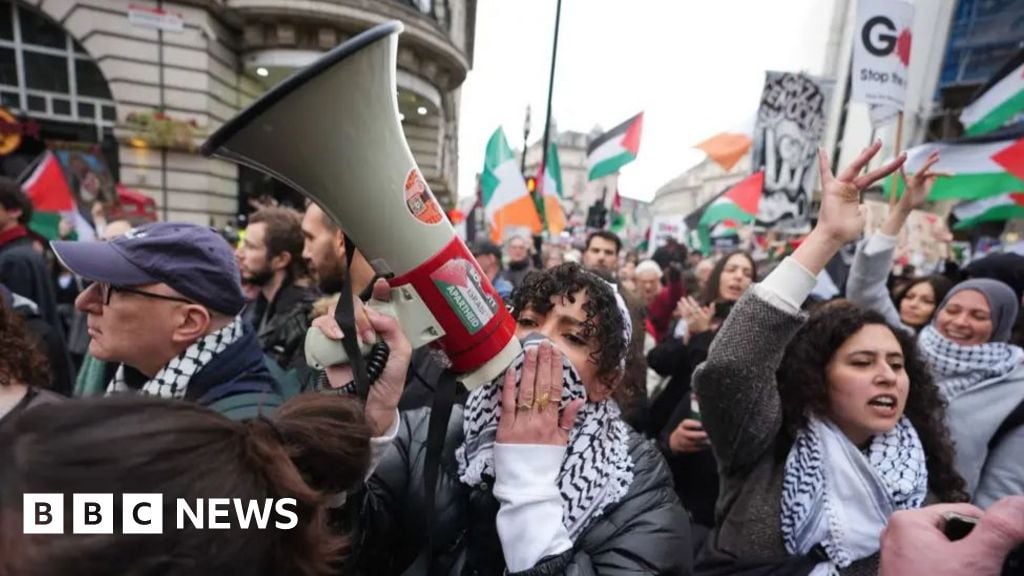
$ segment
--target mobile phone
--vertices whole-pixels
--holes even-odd
[[[700,408],[699,404],[698,399],[695,394],[691,395],[690,404],[690,413],[689,418],[698,422],[701,422],[701,417]]]
[[[951,542],[960,540],[964,538],[972,531],[979,521],[977,517],[968,516],[952,512],[944,514],[945,524],[943,531],[945,535]]]

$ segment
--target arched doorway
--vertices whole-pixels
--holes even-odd
[[[35,122],[39,127],[39,137],[24,137],[18,149],[0,158],[0,170],[5,176],[16,177],[46,148],[46,141],[70,142],[99,147],[115,182],[118,174],[117,144],[113,132],[116,121],[116,107],[109,87],[100,69],[81,45],[56,22],[36,9],[13,0],[0,0],[0,104],[18,118]]]

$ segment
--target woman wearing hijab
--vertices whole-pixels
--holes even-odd
[[[948,424],[956,449],[956,469],[964,478],[973,502],[984,508],[1004,496],[1024,493],[1024,427],[1020,423],[1019,408],[1024,402],[1024,350],[1008,342],[1019,311],[1018,296],[1008,285],[994,279],[976,278],[956,284],[938,305],[931,321],[921,329],[918,338],[921,352],[949,406]],[[871,253],[874,246],[880,249],[866,258],[855,259],[847,292],[851,300],[881,312],[892,322],[895,309],[886,299],[869,296],[884,289],[885,272],[880,264],[891,261],[895,239],[910,212],[924,203],[936,178],[944,174],[929,170],[940,158],[934,153],[916,174],[906,178],[906,192],[878,233],[871,237],[863,247],[862,253]]]
[[[962,480],[955,475],[940,394],[917,355],[914,338],[889,326],[881,315],[843,302],[821,306],[807,320],[800,307],[815,285],[817,275],[844,244],[859,236],[865,220],[858,201],[861,191],[902,165],[903,156],[869,173],[857,176],[882,146],[876,142],[835,178],[823,150],[819,158],[823,190],[818,222],[808,238],[761,283],[753,286],[736,304],[694,376],[703,423],[719,463],[721,490],[716,512],[718,522],[698,566],[697,574],[811,574],[874,575],[878,569],[879,538],[891,514],[899,510],[916,508],[931,500],[963,500]]]
[[[377,428],[376,434],[393,442],[358,498],[350,498],[356,569],[371,574],[689,574],[691,562],[689,523],[672,489],[671,477],[657,449],[623,423],[612,395],[621,378],[631,327],[625,304],[610,284],[573,262],[529,274],[512,298],[513,314],[525,352],[503,376],[470,392],[464,407],[453,406],[442,451],[433,510],[424,493],[425,457],[431,410],[423,409],[394,414],[400,390],[390,390],[391,403],[374,399],[380,380],[371,388],[366,414],[388,414],[392,420]],[[385,384],[403,381],[387,374],[405,374],[393,352],[384,373]]]

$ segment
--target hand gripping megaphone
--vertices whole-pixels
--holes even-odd
[[[395,313],[414,348],[429,344],[444,350],[459,378],[469,389],[498,377],[522,349],[514,335],[515,324],[495,289],[452,227],[416,165],[402,131],[397,104],[396,71],[397,39],[404,26],[398,22],[387,22],[352,38],[278,85],[218,129],[202,146],[202,153],[242,164],[277,178],[307,196],[336,221],[369,261],[382,260],[396,276],[390,280]]]

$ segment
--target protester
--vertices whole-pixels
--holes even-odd
[[[1010,496],[998,501],[985,512],[968,504],[939,504],[915,510],[900,511],[894,514],[882,536],[881,549],[880,576],[959,576],[969,574],[973,576],[1016,576],[1021,573],[1019,564],[1015,572],[1004,572],[1004,562],[1016,547],[1017,561],[1024,561],[1024,551],[1020,548],[1024,543],[1024,496]],[[945,533],[951,514],[978,519],[977,525],[962,539],[952,541]]]
[[[614,276],[617,280],[617,284],[630,293],[636,293],[637,289],[636,282],[636,265],[630,262],[626,262],[620,267]]]
[[[0,437],[0,575],[42,576],[131,574],[141,576],[180,575],[324,576],[337,573],[336,566],[346,548],[346,540],[328,527],[327,502],[361,482],[371,459],[370,435],[358,404],[348,398],[302,395],[289,400],[272,418],[263,417],[241,424],[189,403],[135,397],[97,398],[32,408]],[[22,527],[22,495],[26,493],[68,494],[113,494],[114,521],[119,527],[122,515],[131,513],[121,505],[123,494],[154,494],[163,496],[162,526],[159,534],[132,534],[116,529],[113,534],[88,536],[71,533],[71,510],[64,512],[64,534],[24,534]],[[177,529],[177,498],[192,506],[213,505],[212,498],[232,499],[243,507],[267,510],[267,528],[258,528],[260,513],[250,518],[244,530],[232,509],[218,520],[230,529]],[[294,499],[291,519],[277,510],[283,499]],[[143,509],[137,517],[152,518],[153,511]],[[291,529],[277,526],[295,521]]]
[[[710,258],[703,258],[694,267],[694,272],[700,291],[705,288],[715,266],[715,260]]]
[[[1024,405],[1024,350],[1008,342],[1020,309],[1018,295],[1007,285],[997,280],[978,278],[959,283],[946,294],[930,322],[920,330],[919,347],[948,404],[948,423],[956,449],[956,469],[964,478],[974,503],[985,508],[1004,496],[1024,493],[1024,420],[1011,421],[1017,407]],[[855,260],[848,286],[850,298],[883,313],[891,323],[901,322],[890,300],[879,296],[884,284],[884,263],[890,262],[895,240],[909,213],[925,202],[936,179],[944,174],[930,170],[940,157],[933,153],[914,176],[904,177],[907,190],[878,233],[869,239]]]
[[[516,288],[520,286],[525,278],[534,268],[533,260],[531,256],[531,251],[532,247],[530,239],[524,236],[515,235],[507,240],[505,247],[508,265],[507,269],[504,273],[505,278]]]
[[[618,268],[619,254],[622,248],[622,241],[615,233],[604,230],[599,230],[591,233],[586,240],[582,263],[585,269],[598,273],[610,280],[615,280]]]
[[[969,264],[964,271],[968,278],[990,278],[1004,282],[1012,288],[1019,302],[1024,302],[1024,256],[1015,253],[998,253],[984,257]],[[1024,313],[1019,312],[1013,326],[1009,342],[1015,345],[1024,347]]]
[[[690,568],[688,522],[671,489],[670,478],[656,450],[619,420],[617,404],[610,397],[621,376],[630,328],[626,311],[607,282],[572,263],[530,275],[512,297],[518,337],[525,342],[527,351],[505,375],[472,391],[464,407],[454,406],[441,457],[438,482],[435,510],[427,509],[423,489],[429,408],[395,415],[402,380],[387,375],[383,388],[374,384],[366,404],[367,415],[390,415],[376,424],[375,435],[396,434],[394,448],[386,453],[353,512],[360,544],[357,563],[364,572],[377,574],[478,573],[594,574],[635,572],[686,575]],[[393,354],[384,372],[404,373]]]
[[[7,301],[0,299],[0,348],[3,352],[0,356],[0,425],[5,425],[29,407],[38,404],[58,401],[60,396],[48,391],[50,384],[50,375],[46,356],[38,348],[29,329]]]
[[[63,337],[54,291],[54,285],[41,254],[33,248],[33,242],[27,227],[33,213],[33,206],[16,181],[0,176],[0,280],[13,292],[32,301],[38,308],[43,319]]]
[[[306,269],[302,255],[304,244],[300,215],[291,209],[278,207],[269,207],[258,210],[250,216],[244,240],[236,251],[242,281],[259,288],[259,293],[255,301],[245,307],[241,315],[255,327],[260,344],[265,353],[284,369],[302,364],[304,360],[303,346],[313,304],[319,295],[317,290],[307,285]]]
[[[543,269],[547,270],[563,264],[565,261],[565,254],[561,246],[551,245],[547,245],[542,252]]]
[[[109,242],[53,242],[53,248],[63,263],[72,271],[93,283],[77,298],[76,307],[87,313],[90,336],[89,354],[117,368],[106,389],[107,394],[134,392],[157,397],[191,400],[238,418],[250,417],[281,402],[254,331],[239,317],[243,304],[238,270],[231,247],[215,232],[207,227],[171,222],[141,226]]]
[[[502,276],[502,260],[501,249],[496,245],[491,242],[484,240],[476,242],[471,248],[472,254],[477,261],[497,292],[504,300],[508,300],[511,295],[513,288],[513,284]]]
[[[50,378],[45,388],[62,396],[70,396],[73,388],[73,367],[64,340],[55,328],[48,324],[41,316],[38,308],[33,302],[11,292],[4,284],[0,282],[0,305],[19,317],[30,336],[29,345],[33,347],[45,358]],[[18,352],[13,348],[8,348],[12,354]],[[8,349],[0,347],[6,354]]]
[[[877,141],[835,178],[824,151],[819,153],[823,197],[817,223],[810,236],[761,283],[752,287],[736,304],[693,378],[700,401],[701,418],[719,464],[722,486],[715,516],[719,521],[700,564],[722,575],[761,565],[764,573],[810,573],[873,574],[877,571],[879,538],[889,516],[897,510],[920,507],[926,500],[963,501],[963,481],[953,470],[953,452],[945,426],[942,400],[909,335],[889,327],[881,315],[842,303],[823,306],[805,323],[799,307],[816,283],[816,276],[841,246],[860,235],[865,219],[858,204],[861,191],[898,168],[905,160],[905,155],[863,175],[857,176],[882,146]]]
[[[644,260],[637,265],[635,274],[637,290],[645,306],[649,306],[654,300],[661,289],[661,281],[663,274],[661,267],[652,260]]]

